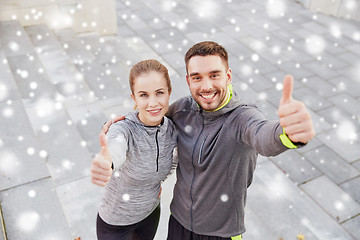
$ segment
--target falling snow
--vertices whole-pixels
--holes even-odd
[[[49,62],[56,50],[49,51],[45,43],[53,34],[40,32],[29,35],[26,28],[16,29],[11,33],[11,39],[0,38],[0,69],[5,77],[0,80],[0,114],[6,128],[0,139],[0,182],[11,185],[12,178],[32,182],[20,171],[26,164],[22,158],[35,159],[49,168],[50,175],[54,175],[67,184],[67,175],[89,176],[89,163],[98,132],[104,119],[125,113],[133,108],[133,102],[129,96],[127,74],[130,67],[139,60],[147,58],[158,58],[169,67],[171,75],[185,79],[182,56],[193,43],[204,39],[219,41],[228,49],[233,83],[239,93],[255,101],[264,112],[276,111],[283,87],[282,78],[287,72],[295,77],[293,97],[308,104],[316,128],[317,138],[314,145],[310,144],[296,153],[301,157],[302,165],[297,165],[293,172],[282,172],[272,176],[272,181],[262,183],[270,193],[269,202],[283,200],[288,211],[301,212],[298,223],[313,230],[313,220],[309,214],[299,210],[297,202],[285,197],[291,192],[284,182],[293,180],[295,172],[304,178],[303,187],[317,180],[319,172],[331,181],[335,180],[323,170],[331,167],[329,159],[322,156],[316,159],[309,159],[304,152],[321,153],[321,148],[330,149],[347,167],[359,172],[360,96],[360,33],[357,21],[351,20],[358,12],[360,3],[355,0],[337,1],[343,3],[343,11],[349,10],[341,19],[331,16],[325,18],[320,8],[314,14],[300,7],[303,1],[267,0],[260,4],[251,1],[211,0],[184,1],[174,0],[166,1],[160,0],[143,16],[139,9],[148,2],[121,0],[121,10],[117,12],[121,41],[114,41],[114,36],[80,37],[71,42],[59,40],[58,58],[66,59],[62,64]],[[101,19],[74,21],[74,16],[87,8],[82,4],[74,4],[68,7],[64,5],[63,14],[53,14],[49,19],[49,26],[60,29],[76,24],[84,31],[101,27]],[[14,226],[19,232],[28,233],[39,230],[46,219],[34,209],[27,209],[16,216]],[[28,22],[40,20],[49,15],[39,9],[31,8],[23,15],[11,14],[10,19]],[[330,201],[327,207],[340,213],[347,211],[351,197],[346,194]],[[173,94],[176,98],[184,93],[187,84],[173,80]],[[33,187],[23,192],[28,200],[37,201],[41,194]],[[220,193],[219,198],[224,205],[229,203],[229,195]],[[187,125],[184,130],[189,136],[194,135],[194,126]],[[40,44],[26,54],[22,53],[28,45]],[[277,162],[279,169],[290,163],[283,159]],[[276,161],[259,161],[257,166],[261,167]],[[131,201],[130,194],[123,194],[122,200]],[[64,72],[64,68],[74,69],[71,75]],[[44,239],[59,239],[55,236],[48,235]],[[350,222],[357,212],[345,220]],[[78,50],[73,48],[77,43],[81,44]],[[316,92],[312,95],[300,94],[307,92]],[[5,190],[0,199],[6,198]],[[93,8],[92,12],[99,12],[98,8]],[[26,44],[28,36],[32,43]],[[186,84],[182,89],[178,84]],[[114,176],[119,176],[119,172],[114,172]],[[62,66],[66,61],[70,64]],[[65,78],[59,81],[53,79]]]

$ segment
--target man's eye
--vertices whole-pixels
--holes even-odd
[[[140,97],[147,97],[147,94],[141,94]]]
[[[217,78],[221,75],[217,74],[214,74],[213,73],[212,78]]]
[[[193,77],[192,79],[196,81],[196,80],[200,80],[200,77]]]

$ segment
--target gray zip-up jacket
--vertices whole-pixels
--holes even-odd
[[[278,121],[272,121],[266,120],[262,113],[254,106],[240,104],[240,100],[234,95],[228,104],[216,112],[207,112],[200,109],[192,97],[185,97],[172,104],[167,115],[172,119],[177,128],[178,134],[178,155],[179,161],[176,173],[177,181],[175,185],[173,199],[170,207],[172,214],[185,228],[198,234],[222,237],[226,238],[239,235],[245,232],[244,221],[244,212],[247,190],[252,181],[258,154],[266,156],[273,156],[279,154],[287,149],[279,139],[279,135],[283,133]]]
[[[113,174],[108,183],[105,190],[105,194],[99,210],[100,217],[107,223],[113,225],[128,225],[136,223],[146,218],[158,205],[160,201],[158,197],[161,183],[170,173],[171,169],[175,167],[178,159],[173,157],[173,151],[177,143],[177,136],[174,125],[167,117],[164,117],[162,124],[153,127],[144,125],[137,117],[138,111],[128,113],[125,120],[112,124],[107,134],[108,144],[109,150],[113,160],[114,168]]]

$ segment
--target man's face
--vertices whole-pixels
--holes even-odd
[[[210,55],[206,56],[195,56],[190,59],[188,63],[188,73],[186,77],[189,88],[193,98],[201,107],[203,109],[207,111],[212,111],[216,109],[222,105],[226,101],[227,91],[227,87],[231,82],[231,78],[232,76],[230,67],[227,69],[220,56],[214,55]]]

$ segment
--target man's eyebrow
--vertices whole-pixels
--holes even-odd
[[[197,75],[199,75],[199,73],[195,72],[194,73],[190,73],[189,77],[190,76],[191,77]]]
[[[212,71],[211,71],[207,74],[212,74],[221,72],[221,70],[214,70]],[[196,72],[192,73],[190,73],[189,77],[190,75],[190,77],[198,75],[200,75],[200,73]]]
[[[220,70],[214,70],[209,73],[209,74],[218,73],[222,71]]]

